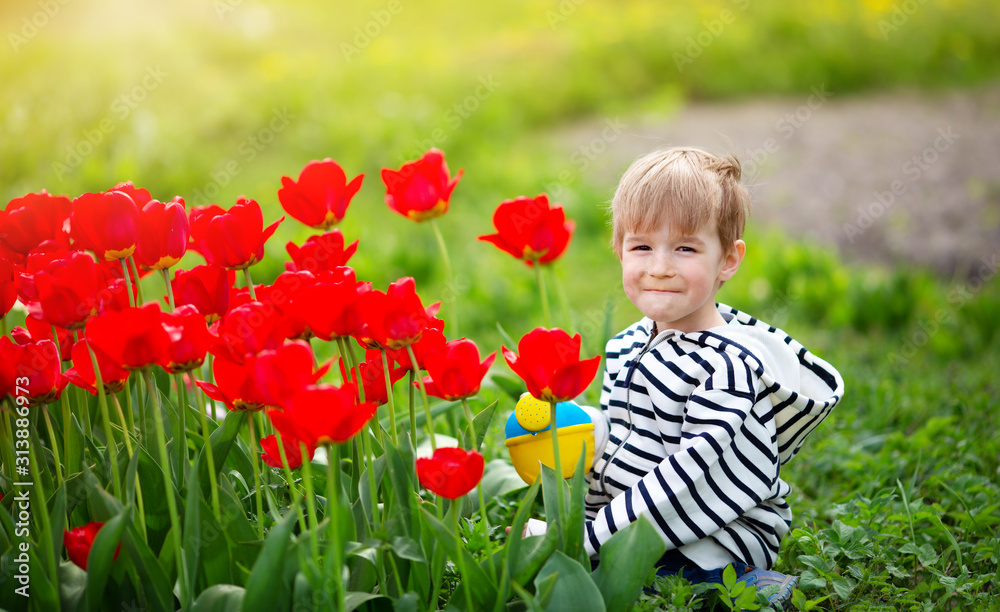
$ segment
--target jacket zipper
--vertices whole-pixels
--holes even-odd
[[[633,361],[627,372],[625,381],[626,391],[626,412],[628,416],[629,429],[626,435],[621,442],[614,450],[601,470],[599,481],[601,490],[604,495],[609,495],[606,488],[605,477],[606,471],[619,451],[624,446],[634,430],[634,424],[632,418],[630,399],[632,377],[643,356],[657,343],[656,339],[659,334],[650,337],[650,339]],[[665,339],[671,336],[664,336]]]

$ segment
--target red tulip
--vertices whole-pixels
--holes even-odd
[[[357,282],[354,271],[348,267],[339,267],[335,271],[317,274],[312,283],[305,284],[291,295],[288,312],[293,319],[299,321],[314,335],[326,341],[351,335],[360,330],[362,323],[361,299],[370,285]]]
[[[55,343],[50,339],[20,346],[14,343],[10,338],[3,336],[0,340],[0,389],[4,394],[26,397],[30,406],[45,404],[58,400],[68,381],[61,375],[61,363]]]
[[[118,191],[126,193],[136,204],[140,210],[152,199],[151,193],[146,188],[136,188],[132,181],[125,181],[115,185],[110,191]]]
[[[73,345],[72,352],[73,367],[69,368],[63,375],[74,385],[86,390],[93,395],[97,395],[96,378],[87,341],[83,339]],[[94,352],[101,374],[105,393],[116,393],[124,389],[125,382],[130,372],[121,367],[99,349],[94,348]]]
[[[436,317],[432,317],[421,333],[420,339],[409,347],[413,352],[417,362],[417,367],[412,366],[408,351],[405,348],[387,351],[389,358],[407,370],[419,370],[425,367],[427,356],[434,352],[441,350],[445,347],[446,341],[443,331],[444,321]]]
[[[546,329],[538,327],[521,338],[517,354],[502,346],[503,354],[510,367],[525,383],[531,395],[541,400],[555,403],[572,399],[584,391],[596,375],[600,364],[600,356],[580,361],[581,338],[579,334],[572,336],[558,328]]]
[[[365,401],[373,402],[380,406],[388,403],[388,394],[385,382],[385,370],[380,350],[369,350],[366,354],[366,361],[359,364],[357,373],[362,382]],[[393,384],[403,377],[407,370],[403,368],[394,368],[390,360],[390,384]]]
[[[54,241],[63,248],[69,248],[69,236],[64,229],[64,224],[72,212],[72,203],[66,196],[54,196],[43,190],[38,193],[33,193],[11,200],[0,214],[0,243],[16,256],[22,258],[45,241]]]
[[[324,376],[331,366],[329,362],[315,369],[314,355],[308,343],[300,341],[293,341],[273,350],[266,350],[247,360],[247,365],[253,367],[256,387],[267,405],[278,407],[285,407],[288,401],[300,388],[317,383]]]
[[[315,273],[328,270],[332,271],[341,266],[345,266],[356,251],[359,243],[358,239],[346,247],[344,237],[338,228],[322,234],[310,236],[300,247],[291,242],[286,243],[286,250],[293,261],[285,262],[286,269],[291,271],[304,270]]]
[[[172,313],[163,313],[161,317],[162,326],[166,331],[169,339],[169,343],[161,364],[168,373],[186,372],[201,366],[213,339],[208,330],[204,316],[192,305],[177,307]]]
[[[390,209],[415,221],[420,222],[442,215],[447,212],[452,191],[465,171],[461,169],[452,179],[442,151],[432,148],[421,159],[405,163],[398,171],[386,168],[382,168],[382,179],[387,188],[386,203]]]
[[[429,375],[422,380],[428,395],[451,401],[469,397],[478,393],[483,379],[495,359],[496,353],[491,353],[481,364],[479,351],[474,342],[465,338],[448,342],[442,350],[427,356],[425,366]]]
[[[197,220],[193,209],[191,224],[191,236],[201,253],[209,263],[214,263],[230,269],[244,269],[260,261],[264,254],[264,244],[271,236],[284,217],[264,228],[262,213],[259,204],[255,201],[241,196],[235,205],[227,211],[221,212],[221,208],[214,206],[198,210]]]
[[[278,446],[277,436],[272,434],[260,440],[260,443],[263,451],[261,458],[267,465],[277,468],[282,468],[283,464],[281,460],[281,455]],[[300,445],[298,440],[294,438],[290,438],[282,435],[282,444],[289,465],[289,469],[296,469],[300,467],[303,461]],[[312,461],[314,449],[307,446],[308,460]]]
[[[217,265],[209,264],[196,266],[189,270],[177,270],[171,282],[172,289],[176,306],[193,305],[205,318],[207,323],[211,323],[225,315],[229,308],[230,289],[235,282],[235,273]]]
[[[541,264],[552,262],[563,254],[569,243],[575,226],[574,222],[566,220],[564,209],[558,204],[550,206],[547,194],[540,194],[534,198],[522,197],[502,202],[493,214],[493,223],[498,233],[480,236],[479,240],[490,242],[502,250],[532,266],[535,259]]]
[[[377,405],[373,402],[358,403],[356,386],[348,382],[341,387],[325,384],[307,386],[296,393],[289,401],[285,410],[272,410],[267,413],[282,436],[292,436],[313,447],[323,444],[341,443],[345,442],[358,433],[376,413]]]
[[[68,555],[69,559],[79,567],[86,571],[87,567],[87,562],[92,546],[97,535],[105,523],[93,521],[84,526],[74,528],[71,530],[64,530],[63,543]],[[120,551],[120,543],[115,552],[113,559],[116,559]]]
[[[228,356],[232,361],[243,363],[246,358],[267,349],[275,349],[283,344],[285,327],[283,320],[275,315],[273,307],[257,301],[253,301],[233,307],[216,325],[215,333],[217,337],[209,351],[218,356]]]
[[[132,296],[130,301],[129,294],[129,285],[122,277],[114,280],[101,291],[98,295],[98,313],[110,310],[120,311],[130,307],[134,303],[138,304],[138,288],[136,284],[131,284]]]
[[[158,270],[172,267],[178,263],[187,251],[190,234],[190,226],[183,199],[178,196],[170,202],[165,203],[152,199],[142,207],[139,222],[139,236],[135,253],[135,262],[145,268]]]
[[[79,329],[99,308],[99,292],[103,287],[100,283],[97,266],[91,256],[81,251],[72,252],[66,259],[54,261],[33,276],[34,299],[39,302],[45,320],[55,325],[69,329]]]
[[[360,305],[367,331],[379,345],[392,350],[403,348],[418,341],[423,331],[437,312],[441,304],[437,303],[425,309],[415,289],[414,278],[405,277],[390,284],[386,293],[373,290],[362,295]]]
[[[313,161],[307,164],[301,172],[297,183],[287,176],[282,177],[282,187],[278,192],[278,197],[282,207],[289,215],[310,227],[325,230],[339,223],[343,218],[351,200],[361,187],[364,175],[359,175],[348,183],[345,172],[336,161],[327,158],[322,161]]]
[[[417,458],[416,463],[416,471],[420,485],[439,496],[453,500],[463,496],[472,491],[481,480],[484,470],[484,457],[476,451],[466,451],[460,448],[446,447],[436,449],[431,458]]]
[[[209,233],[209,223],[217,216],[226,214],[226,210],[217,204],[211,204],[204,206],[197,206],[192,208],[189,213],[190,238],[189,249],[193,250],[203,255],[207,259],[209,255],[209,251],[206,242],[206,238]]]
[[[24,345],[46,339],[52,339],[52,331],[53,325],[40,319],[36,318],[35,314],[42,314],[36,302],[28,305],[29,313],[25,320],[25,327],[14,327],[10,332],[11,338],[19,345]],[[61,361],[71,361],[71,354],[74,343],[72,332],[63,327],[55,326]]]
[[[203,381],[196,381],[197,385],[204,391],[209,398],[224,403],[229,410],[238,412],[262,410],[267,403],[256,384],[254,362],[251,360],[241,364],[224,355],[219,355],[212,362],[215,384],[208,383]]]
[[[17,278],[15,275],[15,268],[12,262],[5,258],[0,257],[0,318],[4,317],[10,311],[17,300]]]
[[[153,302],[140,307],[133,307],[118,311],[109,310],[89,321],[86,330],[86,337],[92,346],[101,350],[115,363],[129,370],[135,370],[163,362],[170,345],[170,338],[162,323],[162,313],[158,304]]]
[[[317,281],[316,276],[309,272],[303,271],[287,271],[280,274],[271,285],[257,285],[256,290],[256,300],[262,303],[272,311],[272,317],[281,322],[281,333],[284,338],[299,340],[310,340],[314,335],[307,322],[293,306],[293,297],[298,298],[300,294],[308,291]],[[249,291],[242,287],[236,296],[230,297],[235,305],[255,301],[249,297]]]
[[[129,195],[123,191],[111,191],[103,193],[86,193],[74,199],[71,221],[71,234],[77,248],[93,250],[99,260],[119,260],[130,256],[134,252],[139,235],[139,208]]]

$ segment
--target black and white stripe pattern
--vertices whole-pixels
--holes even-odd
[[[798,451],[805,436],[823,420],[843,395],[843,382],[836,370],[779,330],[725,305],[717,306],[730,325],[701,332],[684,333],[668,329],[651,338],[653,322],[645,318],[608,342],[601,406],[610,422],[610,438],[602,456],[596,460],[586,501],[586,549],[592,557],[614,533],[644,515],[661,534],[669,549],[676,548],[700,567],[715,568],[737,561],[768,569],[774,564],[781,538],[788,532],[792,513],[783,499],[791,489],[780,477],[780,467]]]

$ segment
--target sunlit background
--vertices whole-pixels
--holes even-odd
[[[446,324],[447,337],[469,336],[488,354],[543,322],[533,270],[475,237],[492,233],[491,212],[503,199],[548,192],[577,224],[570,250],[552,266],[553,324],[582,334],[585,356],[601,354],[607,338],[640,316],[621,291],[619,264],[610,249],[605,205],[630,161],[654,148],[682,144],[739,155],[755,199],[743,267],[718,298],[783,328],[842,372],[846,399],[781,476],[794,484],[795,527],[821,536],[794,534],[783,547],[781,570],[806,577],[814,568],[797,555],[823,555],[831,572],[855,581],[858,588],[821,605],[966,609],[975,597],[995,597],[1000,411],[996,373],[1000,366],[1000,7],[996,0],[722,0],[698,2],[592,0],[468,2],[397,0],[322,2],[315,0],[0,0],[0,203],[42,189],[72,197],[130,179],[162,201],[181,194],[189,207],[215,202],[229,208],[240,194],[259,200],[267,224],[283,214],[276,196],[283,175],[295,177],[310,160],[330,157],[365,181],[339,228],[361,246],[349,265],[380,289],[401,276],[413,276],[425,304],[443,298],[446,279],[432,230],[388,210],[379,173],[435,147],[445,150],[452,171],[466,171],[440,224],[451,252],[462,329]],[[283,269],[286,241],[301,242],[312,232],[288,216],[268,244],[266,258],[252,269],[256,282],[270,283]],[[504,417],[513,401],[487,380],[475,411],[497,398]],[[488,460],[506,457],[497,417],[485,449]],[[146,299],[164,292],[159,277],[144,280]],[[599,381],[582,400],[597,404]],[[190,252],[181,267],[203,263]],[[913,558],[917,543],[932,553]],[[492,372],[510,374],[500,359]]]
[[[428,300],[436,299],[444,280],[431,232],[387,210],[378,171],[417,157],[432,145],[444,150],[452,170],[466,169],[443,226],[453,253],[468,333],[490,344],[498,340],[496,321],[518,335],[539,322],[531,271],[474,237],[491,232],[490,215],[501,199],[546,192],[564,205],[578,226],[571,250],[555,268],[574,311],[573,324],[599,352],[606,302],[614,299],[612,328],[626,326],[637,314],[621,295],[603,207],[631,159],[659,146],[687,144],[740,155],[756,198],[746,271],[721,297],[749,308],[769,307],[784,325],[799,314],[818,324],[904,329],[919,317],[931,282],[964,282],[1000,245],[997,167],[999,134],[1000,6],[988,1],[932,0],[787,3],[769,0],[678,3],[587,0],[479,3],[385,1],[340,3],[219,0],[193,2],[40,0],[2,3],[0,59],[0,195],[3,201],[41,189],[72,196],[131,180],[165,200],[181,194],[190,207],[214,202],[229,207],[241,193],[260,201],[267,222],[282,215],[276,196],[282,175],[296,176],[307,161],[331,157],[366,179],[340,229],[363,245],[351,265],[379,287],[402,275],[414,275]],[[284,243],[310,233],[289,217],[280,228],[255,276],[266,283],[281,271]],[[904,171],[907,160],[933,146],[939,130],[951,126],[962,135],[915,178]],[[864,211],[899,178],[907,192],[862,229]],[[869,302],[892,314],[868,314]]]

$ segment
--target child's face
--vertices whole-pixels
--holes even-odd
[[[690,236],[673,236],[667,223],[654,231],[645,233],[626,232],[623,241],[621,258],[624,288],[628,297],[643,314],[656,322],[658,330],[675,329],[685,332],[699,331],[725,323],[715,307],[715,295],[721,283],[734,275],[742,259],[745,247],[742,240],[738,240],[727,250],[723,249],[714,226],[707,227]]]

